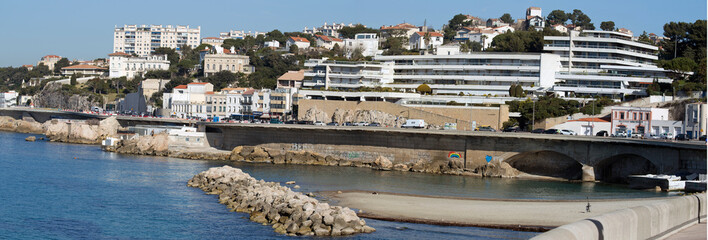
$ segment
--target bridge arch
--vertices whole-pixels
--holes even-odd
[[[578,180],[582,178],[582,164],[575,159],[565,154],[549,150],[543,150],[539,151],[528,151],[517,154],[505,160],[506,163],[518,170],[526,173],[543,176],[562,178],[570,180]]]
[[[658,173],[659,167],[647,158],[637,154],[631,153],[625,153],[612,156],[599,161],[594,167],[595,176],[597,180],[614,183],[627,183],[627,176],[638,174],[654,174]]]

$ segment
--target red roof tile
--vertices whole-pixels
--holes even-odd
[[[113,53],[107,55],[109,56],[132,56],[132,55],[122,52],[115,52]]]
[[[299,37],[295,37],[292,36],[288,38],[294,40],[292,41],[301,42],[306,42],[310,43],[308,42],[310,41],[305,38]]]
[[[437,32],[427,32],[431,37],[443,37],[443,35]],[[425,36],[426,32],[415,32],[420,36]]]
[[[174,88],[176,89],[187,89],[187,85],[179,85]]]
[[[316,35],[316,37],[328,42],[335,41],[342,42],[342,40],[340,39],[327,36],[321,35]]]
[[[47,55],[43,57],[43,59],[52,58],[62,58],[60,56],[54,55]]]
[[[108,70],[105,68],[103,68],[95,66],[82,64],[80,64],[78,65],[71,66],[60,68],[63,69],[93,69],[104,70]]]
[[[380,30],[389,30],[402,29],[406,29],[417,28],[416,26],[408,23],[403,23],[392,26],[384,26],[380,27]]]

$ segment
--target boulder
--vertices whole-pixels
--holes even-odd
[[[390,160],[383,156],[379,156],[373,163],[373,168],[381,170],[391,170],[393,166],[393,165]]]
[[[36,141],[36,137],[34,136],[30,136],[24,139],[27,141],[32,142]]]

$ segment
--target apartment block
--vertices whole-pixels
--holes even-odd
[[[692,139],[697,139],[701,136],[706,135],[706,130],[708,130],[708,104],[704,103],[695,103],[686,105],[684,124],[685,133]]]
[[[179,51],[184,44],[196,49],[200,42],[200,27],[190,29],[189,25],[185,26],[180,25],[174,26],[168,24],[165,28],[161,25],[125,25],[121,27],[116,26],[114,30],[113,39],[114,39],[113,52],[123,52],[129,54],[136,54],[139,56],[147,56],[154,53],[155,49],[162,47],[174,48]]]
[[[614,31],[583,30],[582,32],[572,30],[568,36],[545,36],[543,40],[550,42],[544,46],[544,50],[560,56],[562,68],[556,74],[555,78],[559,79],[560,83],[555,85],[551,90],[563,96],[601,95],[619,97],[629,95],[646,96],[646,87],[656,80],[661,83],[672,83],[671,79],[666,76],[667,71],[656,66],[655,62],[658,58],[658,47],[638,42],[632,40],[632,35]]]
[[[161,70],[169,70],[170,62],[167,58],[167,55],[149,55],[141,57],[134,57],[133,55],[122,52],[117,52],[108,54],[110,62],[110,68],[109,77],[112,78],[125,77],[129,79],[132,79],[137,76],[141,76],[148,71]]]

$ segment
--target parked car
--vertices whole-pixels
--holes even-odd
[[[578,134],[574,132],[574,131],[566,129],[563,129],[559,131],[561,133],[559,134],[566,135],[576,135]]]
[[[315,123],[312,121],[298,121],[297,124],[306,125],[312,125]]]
[[[497,131],[493,128],[489,126],[481,126],[476,129],[476,131],[482,131],[495,132]]]
[[[532,133],[540,134],[544,133],[545,129],[539,128],[537,129],[535,129],[530,132]]]
[[[663,133],[660,135],[661,139],[664,139],[669,140],[674,138],[672,133],[668,132],[670,133]]]
[[[270,122],[272,124],[283,124],[283,122],[279,119],[271,119]]]
[[[607,137],[609,135],[607,131],[603,130],[598,132],[597,131],[596,136],[604,137]]]
[[[654,134],[650,134],[648,138],[651,139],[657,140],[662,138],[660,137],[662,136]]]
[[[675,138],[675,140],[686,141],[691,139],[687,136],[689,135],[683,134],[677,134]]]
[[[340,125],[336,122],[331,122],[326,124],[328,125],[326,126],[338,126]]]
[[[381,125],[382,124],[375,122],[370,123],[368,126],[375,127],[380,127]]]
[[[298,122],[294,120],[289,120],[284,123],[285,124],[295,124]]]
[[[345,126],[353,126],[355,125],[351,122],[346,122],[342,125]]]
[[[369,124],[368,122],[360,121],[362,122],[358,122],[354,123],[354,126],[368,126]]]
[[[517,126],[512,126],[514,127],[509,127],[503,130],[503,132],[519,132],[521,131],[519,127]]]
[[[321,121],[315,121],[313,124],[317,126],[325,126],[327,125],[323,122]]]
[[[421,119],[409,119],[400,127],[405,128],[425,128],[426,126],[425,121]]]
[[[555,129],[548,129],[544,131],[543,134],[560,134],[559,130]]]
[[[707,137],[706,139],[706,135],[703,135],[699,137],[699,140],[702,141],[706,141]]]

